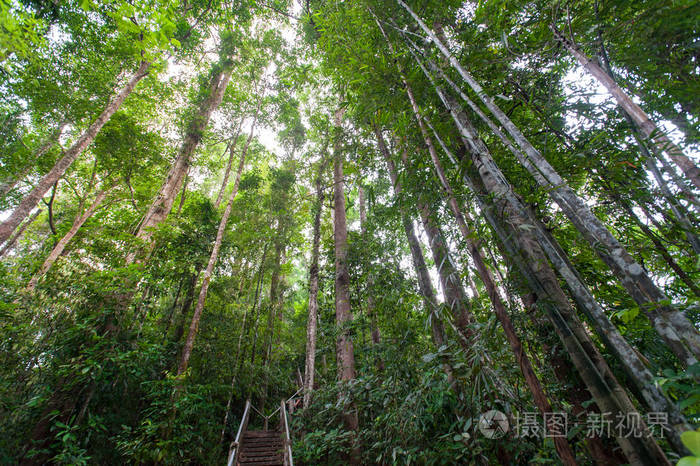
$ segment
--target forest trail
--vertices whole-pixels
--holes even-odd
[[[282,432],[275,430],[252,430],[244,433],[241,445],[241,450],[238,465],[243,466],[247,465],[270,466],[285,466],[289,464],[284,461],[283,443]]]
[[[227,466],[243,466],[247,465],[266,466],[294,466],[290,437],[287,403],[295,397],[299,392],[298,390],[294,395],[287,400],[282,400],[278,408],[269,415],[265,415],[251,404],[250,398],[246,403],[236,437],[232,442],[228,457]],[[249,430],[248,426],[251,413],[256,413],[264,419],[263,430]],[[272,431],[268,428],[270,420],[279,413],[278,429]]]

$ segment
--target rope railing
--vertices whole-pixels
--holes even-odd
[[[268,430],[268,421],[280,411],[280,428],[283,429],[285,436],[285,453],[284,451],[285,466],[293,466],[290,433],[289,435],[288,415],[286,406],[288,402],[294,399],[304,389],[301,387],[290,397],[280,402],[280,406],[275,409],[272,413],[266,415],[259,410],[251,403],[250,399],[247,400],[242,418],[235,439],[231,443],[227,466],[235,466],[240,452],[240,445],[243,435],[247,429],[251,411],[255,412],[264,419],[264,430]]]

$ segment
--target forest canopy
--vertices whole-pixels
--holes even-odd
[[[293,464],[429,464],[700,465],[700,3],[694,0],[232,0],[132,1],[117,0],[0,0],[0,464]]]

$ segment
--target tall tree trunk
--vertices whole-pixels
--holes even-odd
[[[473,224],[466,210],[463,214],[457,203],[454,193],[446,176],[434,145],[425,126],[411,87],[402,72],[401,76],[422,136],[428,148],[437,176],[440,181],[445,196],[458,225],[478,273],[484,285],[497,317],[502,327],[537,407],[546,419],[547,413],[552,413],[552,407],[548,400],[517,334],[501,297],[498,292],[494,278],[486,264],[480,244],[473,240],[475,236],[473,229],[467,226],[467,221]],[[554,444],[561,461],[568,465],[576,465],[575,455],[565,436],[554,436]],[[547,426],[551,432],[557,432],[554,424]]]
[[[61,122],[58,127],[44,142],[38,149],[24,169],[12,179],[5,182],[0,185],[0,199],[4,198],[18,183],[24,179],[35,166],[36,162],[56,144],[60,137],[67,123],[65,122]]]
[[[318,299],[319,277],[319,258],[321,218],[323,203],[322,177],[325,165],[323,160],[319,167],[315,182],[316,194],[316,200],[314,206],[313,233],[311,259],[309,271],[309,291],[308,312],[304,384],[303,407],[309,408],[314,383],[318,323]],[[326,155],[322,153],[322,158]]]
[[[518,144],[525,154],[519,151],[513,152],[519,161],[558,204],[562,210],[602,259],[611,269],[648,317],[659,334],[682,363],[689,365],[694,364],[700,354],[700,334],[684,315],[668,303],[668,299],[636,261],[542,156],[529,142],[515,125],[484,91],[478,83],[461,65],[442,42],[408,6],[403,0],[397,0],[413,17],[425,33],[429,35],[449,62],[470,86]]]
[[[481,209],[492,228],[509,252],[530,287],[540,298],[538,305],[543,306],[546,313],[550,311],[547,302],[559,307],[563,317],[571,316],[568,301],[561,290],[547,262],[547,257],[565,280],[578,306],[590,320],[606,346],[620,361],[627,374],[634,383],[646,404],[654,411],[668,413],[670,426],[674,427],[668,436],[676,451],[683,452],[685,448],[680,441],[679,433],[690,427],[675,405],[666,398],[654,381],[654,377],[642,361],[637,352],[623,337],[610,321],[562,250],[537,219],[531,216],[514,193],[491,157],[486,146],[476,135],[475,130],[462,110],[450,105],[451,114],[462,134],[464,147],[468,148],[483,183],[481,187],[465,177],[464,179],[475,193],[482,192]],[[590,339],[574,315],[572,319],[564,319],[585,343]],[[513,225],[513,230],[508,232],[509,227],[499,221],[496,212],[505,213],[509,225]],[[434,133],[442,147],[454,162],[458,163],[438,135]],[[612,377],[605,363],[602,375]],[[589,389],[595,378],[588,377],[585,381]],[[600,355],[593,346],[595,360]],[[621,399],[630,406],[625,394]],[[611,378],[613,388],[618,382]],[[546,296],[547,304],[541,301]],[[486,200],[493,199],[494,205]],[[557,328],[557,318],[553,322]],[[435,88],[441,93],[440,87]]]
[[[354,380],[356,376],[354,350],[349,326],[353,323],[350,302],[350,278],[347,265],[348,246],[344,190],[343,151],[341,140],[343,109],[339,109],[335,112],[334,121],[334,232],[335,262],[335,301],[336,323],[339,329],[336,346],[339,379],[343,382],[348,382]],[[351,431],[356,432],[359,426],[356,404],[352,400],[344,409],[343,419],[346,428]],[[359,464],[359,450],[357,445],[352,445],[349,460],[350,464]],[[351,441],[356,442],[357,438],[354,434]]]
[[[380,331],[377,325],[377,320],[374,312],[375,306],[375,302],[373,292],[373,284],[374,282],[371,270],[371,264],[369,264],[368,289],[369,291],[366,300],[367,306],[366,311],[370,322],[371,332],[371,340],[373,345],[379,345],[381,342],[381,336]],[[366,244],[368,242],[366,228],[366,204],[364,188],[360,185],[359,188],[359,208],[361,233]],[[378,370],[384,370],[384,363],[380,356],[378,356],[376,362]]]
[[[153,229],[166,219],[171,210],[176,197],[188,172],[192,157],[202,138],[212,114],[220,104],[231,76],[232,69],[224,67],[210,77],[208,96],[200,102],[195,116],[191,119],[177,157],[157,194],[142,221],[135,235],[138,239],[146,244],[146,250],[152,248],[150,241],[153,234]],[[131,263],[137,259],[138,251],[132,251],[127,257],[127,263]]]
[[[441,348],[447,344],[443,322],[437,311],[439,307],[438,302],[419,241],[415,233],[413,223],[402,206],[401,210],[402,222],[411,253],[413,265],[416,272],[420,292],[431,327],[431,335],[436,348],[440,352]],[[398,179],[397,169],[390,155],[378,126],[374,125],[374,130],[380,152],[385,160],[396,197],[401,194],[402,187]],[[449,382],[453,384],[455,380],[453,368],[447,356],[441,356],[443,370],[446,374]]]
[[[41,267],[31,279],[27,285],[26,290],[33,290],[41,277],[48,271],[56,260],[61,256],[67,245],[76,234],[82,226],[95,212],[100,205],[104,200],[109,192],[117,183],[113,183],[111,186],[107,186],[99,192],[87,210],[81,214],[78,213],[69,231],[61,238],[47,257]]]
[[[140,80],[147,75],[151,62],[141,62],[140,66],[127,83],[111,101],[100,115],[56,163],[52,168],[22,200],[9,217],[0,226],[0,243],[5,242],[22,221],[37,205],[46,192],[63,176],[66,171],[84,150],[91,144],[98,133],[131,93]]]
[[[230,195],[219,225],[216,238],[204,275],[198,299],[182,352],[177,374],[181,376],[187,369],[201,317],[204,307],[212,274],[218,258],[218,254],[220,249],[227,224],[239,186],[244,166],[248,148],[253,136],[255,125],[254,121],[245,147],[242,152],[233,189]]]
[[[228,144],[229,158],[225,169],[224,176],[215,204],[215,208],[218,209],[223,199],[230,175],[231,170],[239,135],[241,131],[244,119],[242,117],[237,126],[236,132]],[[256,118],[262,101],[258,105],[258,109],[255,114]]]
[[[451,311],[454,329],[457,334],[459,342],[466,354],[472,354],[471,344],[474,333],[470,326],[473,321],[469,299],[462,285],[459,273],[451,257],[447,242],[441,230],[431,215],[431,208],[420,198],[417,203],[420,218],[427,236],[434,263],[437,269],[445,301]],[[403,150],[401,157],[406,169],[410,169],[406,151]]]
[[[617,84],[600,65],[586,56],[569,40],[558,31],[555,26],[551,25],[554,36],[600,84],[602,84],[615,99],[620,107],[629,114],[644,136],[655,143],[659,152],[666,152],[696,188],[700,190],[700,168],[676,145],[667,137],[664,133],[649,117]]]

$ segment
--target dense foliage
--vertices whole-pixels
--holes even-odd
[[[0,0],[0,463],[5,464],[223,464],[248,401],[265,414],[296,393],[290,418],[294,461],[299,464],[696,464],[700,458],[700,297],[700,100],[700,3],[690,0],[288,1],[68,1]],[[663,419],[661,432],[640,422],[639,436],[591,434],[587,421],[603,414],[613,419]],[[533,414],[544,431],[544,412],[565,414],[570,423],[562,435],[522,435],[520,421]],[[504,438],[489,438],[480,427],[488,410],[502,411],[511,424]],[[262,428],[261,417],[252,416],[249,428]]]

